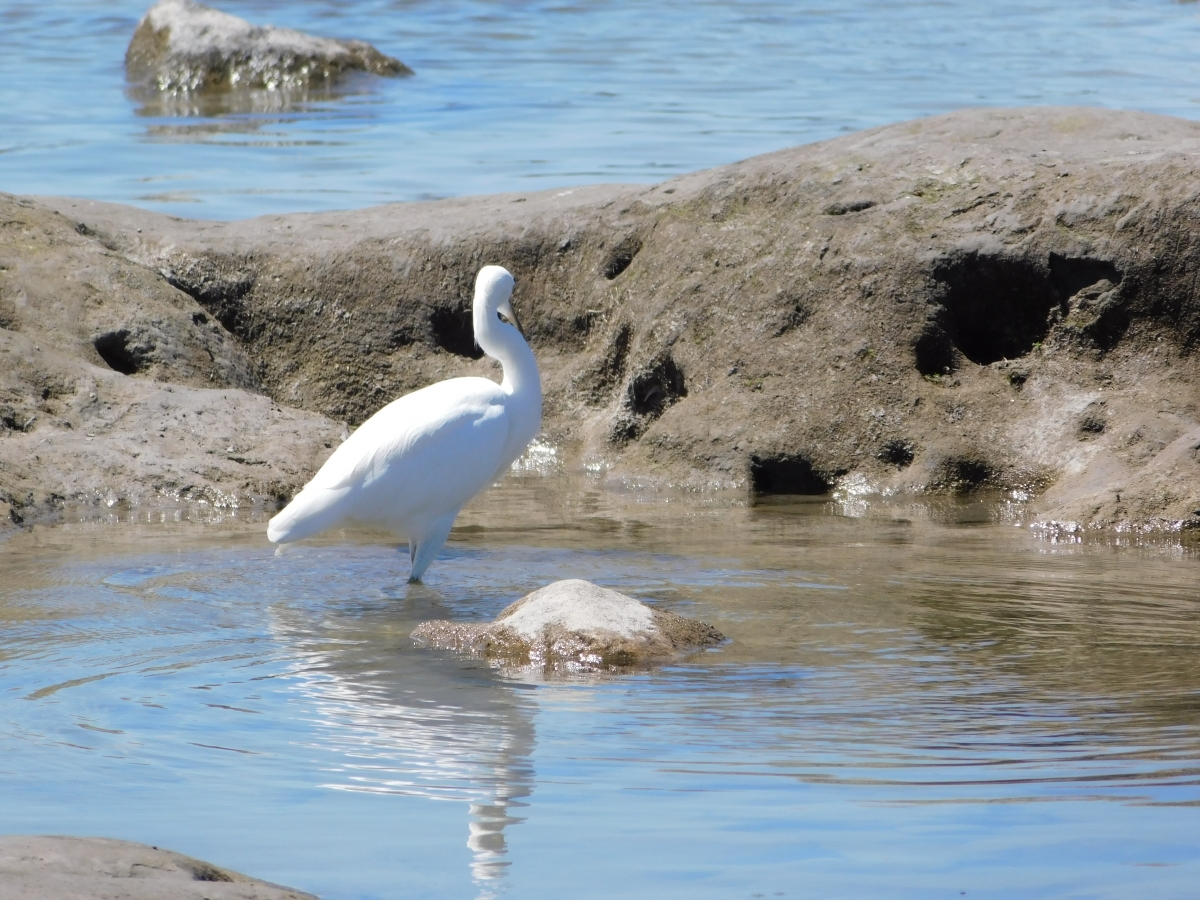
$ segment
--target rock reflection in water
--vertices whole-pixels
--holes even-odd
[[[134,113],[141,118],[215,118],[220,117],[319,113],[332,105],[355,99],[368,98],[374,93],[370,76],[351,76],[331,85],[291,87],[274,89],[247,89],[235,91],[160,91],[138,86],[127,87],[126,96],[137,105]],[[161,132],[161,127],[147,129],[151,136]],[[348,113],[347,109],[338,109],[338,117],[345,118]],[[298,119],[289,119],[288,125],[298,125]]]
[[[401,587],[397,597],[384,597],[374,606],[355,605],[333,608],[319,621],[311,620],[309,608],[277,607],[273,612],[273,632],[293,649],[299,688],[311,699],[318,718],[314,725],[314,740],[345,759],[325,786],[337,790],[384,794],[402,794],[470,803],[468,848],[473,852],[472,873],[485,897],[508,867],[505,829],[524,820],[516,811],[524,807],[533,787],[534,705],[523,697],[521,689],[486,665],[469,666],[448,654],[401,652],[416,619],[453,615],[437,590],[417,583]]]
[[[1197,864],[1193,813],[1200,800],[1200,612],[1195,587],[1200,556],[1178,542],[1052,544],[1011,525],[985,503],[893,499],[850,519],[837,501],[747,503],[728,498],[599,491],[593,481],[511,477],[466,509],[429,586],[403,587],[404,558],[369,535],[337,534],[272,557],[261,524],[229,520],[221,528],[117,521],[23,532],[2,545],[0,702],[0,826],[10,831],[111,834],[173,845],[329,897],[494,895],[608,897],[611,883],[636,884],[644,895],[704,900],[805,889],[812,896],[1193,896]],[[469,659],[414,647],[409,633],[429,618],[484,622],[527,591],[564,576],[584,577],[719,625],[731,643],[656,671],[593,681],[517,682]]]

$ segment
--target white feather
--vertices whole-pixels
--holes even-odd
[[[403,396],[377,412],[339,446],[304,489],[267,526],[271,542],[286,543],[306,538],[347,521],[385,526],[409,542],[413,561],[412,580],[419,579],[440,548],[459,509],[505,471],[538,432],[541,413],[541,388],[535,360],[517,329],[499,320],[500,311],[515,319],[508,301],[514,281],[501,267],[487,266],[477,278],[474,314],[476,337],[483,350],[503,363],[505,378],[502,384],[475,377],[450,379]]]

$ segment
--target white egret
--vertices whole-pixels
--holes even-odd
[[[354,522],[384,526],[408,541],[411,564],[410,581],[418,581],[441,548],[461,507],[506,471],[540,430],[542,403],[540,379],[535,357],[519,330],[510,302],[515,279],[503,267],[488,265],[477,276],[473,306],[474,337],[480,349],[503,365],[502,384],[480,377],[460,377],[439,382],[399,398],[378,411],[341,444],[292,502],[269,522],[267,533],[271,542],[285,544],[311,536],[342,523]]]

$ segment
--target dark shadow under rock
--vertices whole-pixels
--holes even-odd
[[[718,645],[727,639],[712,625],[649,606],[633,598],[583,580],[571,579],[555,582],[506,607],[492,624],[481,624],[440,620],[422,623],[411,635],[419,644],[484,657],[506,667],[539,669],[543,671],[613,671],[667,661],[692,651]]]
[[[834,485],[823,474],[815,469],[811,460],[802,454],[756,455],[751,456],[750,467],[750,481],[755,494],[805,495],[814,496],[828,494]]]

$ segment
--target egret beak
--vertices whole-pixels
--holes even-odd
[[[498,310],[498,314],[502,321],[512,325],[524,336],[523,331],[514,310],[511,304],[507,303]]]

